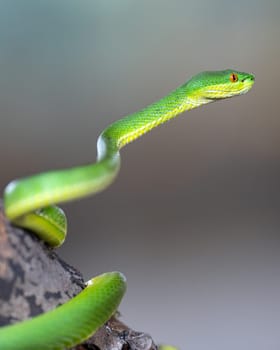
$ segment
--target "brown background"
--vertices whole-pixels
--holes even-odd
[[[279,74],[280,50],[280,1],[211,1],[203,0],[173,1],[11,1],[0,1],[0,58],[1,166],[0,181],[2,189],[10,179],[54,168],[62,168],[90,162],[95,159],[95,145],[98,134],[109,123],[154,101],[201,70],[232,68],[253,72],[256,76],[256,85],[248,95],[200,108],[156,130],[124,150],[120,176],[110,189],[94,197],[65,206],[69,219],[69,237],[59,253],[70,263],[80,268],[86,277],[109,270],[122,270],[128,278],[128,291],[121,308],[125,321],[135,328],[150,332],[156,340],[176,344],[182,349],[203,350],[207,349],[224,350],[278,350],[280,346],[279,326],[280,320],[280,235],[279,195],[280,161]]]

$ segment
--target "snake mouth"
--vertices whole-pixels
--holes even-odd
[[[208,90],[205,92],[209,95],[206,98],[207,100],[214,101],[232,97],[247,93],[251,88],[253,84],[246,84],[243,88],[237,91],[231,90],[220,89],[214,90],[215,89]]]

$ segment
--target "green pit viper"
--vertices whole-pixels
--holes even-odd
[[[116,177],[120,168],[120,149],[157,126],[173,118],[187,110],[212,102],[246,93],[254,85],[254,75],[229,69],[220,71],[208,71],[197,74],[181,86],[160,100],[135,113],[127,116],[115,122],[104,130],[98,138],[97,147],[97,161],[93,164],[76,167],[69,169],[52,171],[13,181],[4,190],[4,206],[6,215],[13,224],[31,230],[42,240],[52,247],[57,247],[63,243],[66,233],[66,219],[62,210],[53,204],[78,199],[102,191],[110,185]],[[111,272],[96,277],[89,281],[83,291],[69,301],[53,310],[28,320],[0,328],[0,349],[11,350],[57,350],[71,347],[82,342],[90,336],[115,313],[126,289],[126,282],[124,276],[118,272]]]

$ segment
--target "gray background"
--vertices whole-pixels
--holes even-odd
[[[59,253],[70,263],[78,267],[87,277],[110,270],[122,270],[128,278],[128,292],[121,305],[124,321],[139,330],[150,332],[157,341],[171,343],[184,349],[201,350],[209,349],[222,350],[279,350],[280,294],[279,182],[280,168],[279,68],[280,56],[280,2],[276,0],[258,1],[220,1],[216,0],[160,1],[69,1],[16,1],[0,1],[0,58],[1,166],[0,183],[2,188],[11,179],[54,168],[62,168],[90,162],[95,159],[97,136],[109,123],[154,101],[202,70],[232,68],[252,72],[256,75],[256,84],[248,95],[214,104],[192,111],[160,128],[123,150],[121,172],[116,182],[106,191],[93,197],[64,206],[69,218],[69,237]]]

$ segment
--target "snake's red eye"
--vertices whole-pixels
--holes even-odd
[[[237,82],[238,80],[238,75],[234,73],[231,73],[230,76],[230,78],[229,78],[231,82]]]

